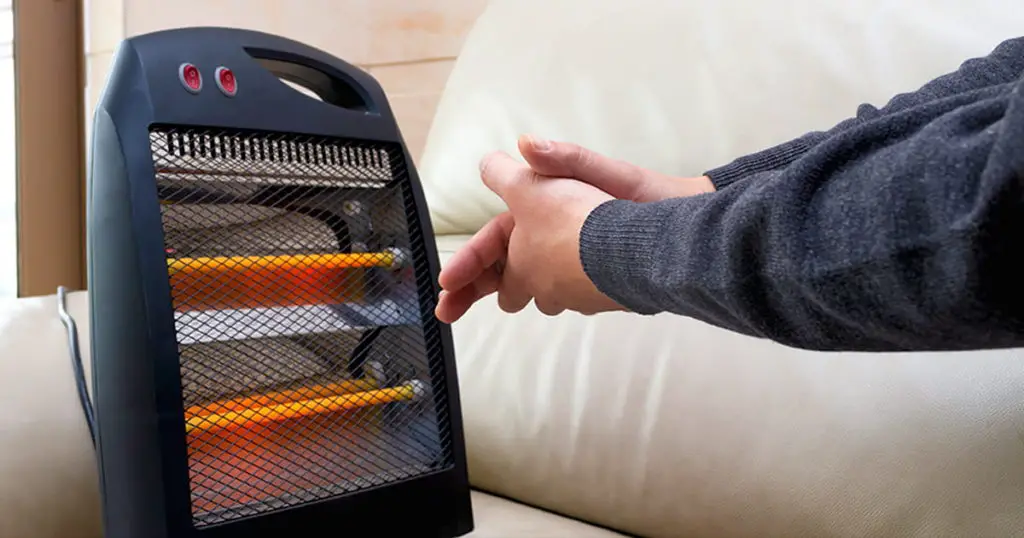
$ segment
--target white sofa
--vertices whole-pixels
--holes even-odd
[[[1024,351],[900,354],[810,353],[736,335],[682,317],[619,315],[545,317],[533,309],[507,316],[488,298],[454,326],[477,523],[473,538],[646,536],[660,538],[821,537],[978,538],[1024,535]],[[881,103],[895,92],[912,89],[1024,28],[1024,11],[1008,0],[820,2],[793,0],[757,4],[738,0],[494,0],[471,34],[447,85],[420,166],[444,259],[502,206],[476,178],[476,161],[492,148],[513,151],[516,136],[524,131],[575,142],[668,173],[686,176],[848,116],[860,102]],[[0,303],[0,538],[97,538],[99,517],[94,459],[77,400],[54,296]],[[88,334],[84,292],[69,297],[84,340]]]
[[[654,537],[1024,537],[1024,350],[969,353],[875,354],[805,352],[726,332],[695,321],[666,315],[647,318],[626,314],[545,317],[533,308],[515,316],[502,313],[492,296],[454,325],[466,420],[471,480],[476,487],[626,533]],[[881,105],[896,93],[911,90],[1024,31],[1024,10],[1010,0],[863,0],[856,2],[703,0],[493,0],[472,31],[446,86],[420,165],[442,250],[450,252],[504,206],[480,181],[476,165],[481,155],[498,148],[515,155],[517,135],[527,133],[574,142],[659,171],[686,177],[815,129],[825,129],[853,114],[860,103]]]

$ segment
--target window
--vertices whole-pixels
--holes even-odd
[[[0,130],[11,138],[0,137],[0,209],[0,250],[0,278],[8,296],[14,279],[18,297],[52,295],[61,284],[73,290],[85,287],[84,256],[84,43],[82,25],[82,0],[0,0],[5,14],[7,43],[13,33],[13,74],[10,60],[0,75],[0,102],[0,121],[7,121]],[[8,224],[13,206],[15,226]],[[9,180],[14,166],[13,186]]]
[[[17,261],[16,150],[15,127],[15,80],[13,50],[14,21],[11,0],[0,0],[0,298],[16,297],[18,289]]]

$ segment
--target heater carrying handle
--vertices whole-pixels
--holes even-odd
[[[310,91],[323,102],[349,110],[379,113],[380,103],[375,101],[351,73],[341,70],[336,71],[324,69],[324,65],[307,55],[298,54],[293,51],[254,47],[246,47],[246,51],[262,66],[275,76]]]
[[[261,66],[278,78],[300,86],[310,91],[325,102],[345,109],[379,114],[387,109],[386,98],[380,86],[374,78],[361,69],[312,46],[280,36],[251,30],[221,29],[223,35],[232,37],[241,48]]]
[[[402,139],[382,86],[367,71],[316,48],[284,37],[253,30],[221,27],[187,27],[166,30],[130,37],[124,41],[137,68],[134,74],[144,76],[150,118],[137,118],[147,125],[229,126],[243,130],[288,132],[400,143]],[[135,87],[129,77],[119,77],[125,96]],[[111,106],[124,108],[128,105],[111,101]],[[116,122],[122,116],[117,109],[114,114]]]

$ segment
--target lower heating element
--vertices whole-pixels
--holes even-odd
[[[163,222],[168,275],[176,322],[194,525],[201,527],[324,499],[442,469],[447,463],[449,445],[443,393],[432,390],[443,381],[439,345],[426,317],[422,250],[398,148],[270,134],[243,134],[205,130],[156,129],[150,134]]]

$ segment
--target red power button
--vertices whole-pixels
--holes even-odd
[[[232,71],[225,67],[221,66],[216,69],[215,76],[218,87],[224,94],[230,97],[234,96],[237,91],[237,81]]]
[[[179,66],[178,76],[180,81],[185,88],[187,90],[192,93],[198,93],[202,87],[202,77],[198,68],[189,63],[184,63]]]

